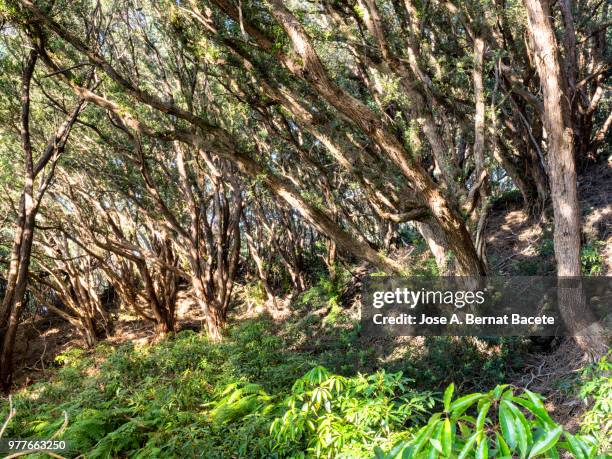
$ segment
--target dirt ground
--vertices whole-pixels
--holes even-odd
[[[492,271],[504,275],[530,274],[535,275],[555,275],[553,243],[552,222],[544,218],[540,219],[530,218],[517,202],[511,209],[493,211],[487,224],[487,252]],[[583,215],[583,243],[597,240],[603,242],[603,252],[604,264],[603,275],[611,275],[612,268],[612,159],[608,162],[595,166],[588,170],[579,181],[579,193]]]

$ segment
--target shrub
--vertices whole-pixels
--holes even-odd
[[[382,371],[369,375],[359,375],[349,378],[330,374],[324,367],[315,367],[295,382],[291,393],[282,403],[283,415],[275,418],[271,425],[271,433],[275,443],[275,448],[283,457],[304,451],[315,457],[370,457],[372,446],[385,443],[408,422],[415,424],[424,419],[424,415],[433,405],[432,394],[415,392],[409,389],[410,380],[403,378],[401,373],[386,373]]]
[[[609,452],[612,446],[611,442],[612,430],[612,364],[609,363],[609,356],[601,359],[597,364],[587,367],[582,373],[581,378],[580,397],[584,400],[585,404],[591,404],[590,409],[585,412],[582,417],[581,428],[581,433],[593,435],[597,439],[600,446],[600,453]]]
[[[588,275],[598,275],[602,273],[604,265],[604,258],[599,252],[596,246],[591,244],[587,244],[582,247],[581,252],[581,260],[582,270],[583,274]]]
[[[527,390],[516,396],[514,390],[506,385],[501,385],[486,393],[473,393],[458,398],[453,401],[454,385],[451,384],[445,391],[443,399],[444,412],[434,414],[425,425],[407,440],[399,442],[387,453],[378,447],[375,451],[377,458],[392,459],[398,458],[405,459],[426,457],[443,458],[509,458],[518,457],[523,458],[544,457],[558,458],[564,450],[577,458],[597,458],[597,443],[594,437],[587,435],[572,435],[554,422],[547,412],[540,396]]]

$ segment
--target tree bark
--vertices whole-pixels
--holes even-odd
[[[571,98],[569,85],[558,52],[558,45],[552,22],[549,0],[524,0],[528,15],[529,32],[535,48],[536,56],[535,62],[543,89],[545,125],[548,137],[548,159],[551,191],[554,215],[554,248],[557,265],[557,273],[559,277],[581,277],[581,262],[580,258],[581,240],[580,212],[574,151],[574,135],[570,102]],[[583,309],[579,303],[585,301],[583,295],[576,296],[574,288],[571,293],[562,288],[560,279],[560,307],[565,320],[579,320],[574,311]],[[597,336],[575,336],[576,342],[586,353],[599,355],[606,347]]]
[[[423,221],[418,221],[416,224],[417,228],[435,259],[438,270],[438,274],[442,276],[452,275],[454,269],[451,258],[447,240],[444,233],[439,227],[437,223],[432,217]]]
[[[549,0],[524,0],[528,12],[529,30],[536,52],[535,64],[539,74],[544,96],[544,117],[548,140],[548,157],[550,181],[555,222],[554,235],[555,254],[559,276],[581,276],[580,254],[580,210],[578,201],[577,182],[575,164],[572,119],[569,102],[570,98],[569,90],[566,83],[557,50],[558,45],[551,20]]]
[[[31,253],[36,207],[34,193],[34,170],[29,126],[30,122],[30,86],[38,56],[37,51],[33,50],[29,53],[22,73],[21,102],[21,134],[25,173],[24,178],[24,189],[20,202],[20,214],[18,218],[14,252],[17,256],[14,264],[12,259],[8,277],[9,281],[2,306],[2,317],[8,316],[0,354],[0,383],[5,391],[9,390],[11,383],[13,349],[21,312],[24,305],[26,286]]]

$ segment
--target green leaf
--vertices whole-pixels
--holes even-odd
[[[506,387],[508,387],[507,383],[502,385],[499,385],[494,388],[491,392],[494,399],[498,399],[500,398],[502,393]]]
[[[439,440],[435,438],[431,438],[429,441],[431,444],[438,452],[443,454],[443,449],[440,440]]]
[[[511,450],[515,449],[517,445],[517,440],[516,429],[514,419],[512,413],[505,404],[501,403],[499,409],[499,420],[503,436],[509,446],[510,446]]]
[[[487,437],[483,434],[482,437],[476,453],[476,458],[479,459],[487,459],[489,451],[488,450],[488,444]]]
[[[555,427],[556,424],[549,415],[542,401],[539,396],[529,390],[525,389],[525,394],[528,398],[532,405],[532,409],[531,410],[536,417],[545,425],[549,427]]]
[[[554,447],[557,442],[563,431],[562,427],[558,425],[558,427],[545,433],[538,441],[536,441],[531,450],[528,457],[529,459],[545,452]]]
[[[514,404],[507,400],[503,400],[501,403],[513,413],[516,430],[519,450],[522,458],[526,456],[528,449],[528,445],[533,442],[530,426],[523,414]]]
[[[452,427],[449,419],[448,418],[444,420],[441,439],[442,452],[445,457],[449,457],[451,455],[453,443]]]
[[[471,436],[465,444],[460,453],[458,457],[458,459],[465,459],[468,455],[474,446],[475,443],[477,439],[480,434],[480,432],[476,432]]]
[[[437,449],[433,447],[430,447],[428,457],[427,455],[427,459],[435,459],[439,457],[439,454]]]
[[[531,432],[531,426],[529,422],[519,408],[510,401],[504,401],[504,402],[512,412],[515,417],[522,425],[526,435],[527,443],[531,444],[533,442],[533,438]]]
[[[450,410],[452,413],[454,418],[460,417],[468,408],[485,395],[480,393],[474,393],[462,397],[456,400],[450,406]]]
[[[559,459],[560,457],[556,447],[554,447],[548,451],[549,456],[550,454],[551,459]]]
[[[404,453],[410,448],[407,448],[408,442],[404,441],[402,441],[393,447],[386,456],[387,458],[392,459],[396,458],[400,453]]]
[[[440,421],[437,419],[433,422],[430,421],[430,424],[421,429],[419,433],[415,439],[414,443],[410,449],[411,451],[409,457],[415,457],[418,453],[424,446],[431,436],[434,430],[438,425]]]
[[[467,437],[470,435],[471,431],[471,429],[463,422],[458,422],[457,424],[459,427],[460,432],[463,437]]]
[[[454,394],[454,383],[451,383],[447,388],[445,391],[443,396],[444,410],[447,414],[448,413],[450,408],[453,392]]]
[[[479,431],[483,429],[485,422],[487,418],[486,417],[490,408],[492,402],[488,401],[481,406],[481,407],[479,411],[478,416],[476,423],[476,430]]]
[[[497,432],[496,431],[496,436],[499,447],[500,452],[502,453],[503,457],[511,457],[512,455],[511,451],[503,437]]]
[[[386,457],[385,453],[384,452],[380,447],[381,446],[376,445],[374,448],[374,452],[375,456],[376,459],[385,459]],[[392,455],[391,457],[393,457]]]

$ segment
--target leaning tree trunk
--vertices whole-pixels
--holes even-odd
[[[570,102],[572,98],[560,61],[557,42],[551,16],[549,0],[524,0],[528,13],[529,30],[536,52],[536,65],[543,90],[544,102],[544,117],[548,138],[548,156],[550,183],[554,215],[554,247],[557,264],[558,277],[579,277],[581,273],[580,249],[581,245],[581,226],[574,152],[574,140]],[[571,319],[571,325],[581,328],[575,321],[585,321],[586,317],[582,317],[575,312],[584,310],[584,296],[575,289],[560,288],[560,308],[566,322]],[[596,336],[575,336],[576,341],[583,351],[592,356],[605,351],[605,344]]]
[[[0,383],[5,391],[9,390],[11,384],[13,351],[20,315],[24,305],[26,286],[32,246],[35,217],[37,208],[34,199],[34,181],[35,177],[29,128],[30,112],[30,86],[38,55],[36,51],[32,50],[29,55],[22,74],[21,134],[25,173],[24,180],[24,190],[21,197],[15,242],[15,246],[12,252],[17,258],[12,260],[8,276],[9,282],[2,305],[2,318],[8,317],[0,353]]]
[[[55,165],[63,151],[73,125],[84,107],[84,102],[80,100],[64,122],[51,136],[36,162],[34,162],[30,128],[30,87],[39,54],[38,50],[32,49],[27,58],[21,77],[21,110],[20,129],[24,166],[24,185],[17,219],[16,232],[7,279],[8,283],[0,311],[0,329],[4,329],[0,351],[0,384],[6,392],[11,386],[13,349],[20,318],[25,302],[25,298],[36,217],[39,205],[54,175]],[[36,191],[34,185],[37,177],[48,165],[50,169],[38,183]]]
[[[441,276],[451,275],[454,270],[451,259],[448,255],[451,253],[444,233],[439,227],[434,219],[431,217],[423,221],[416,222],[417,229],[425,241],[430,251],[435,259],[438,270],[438,274]]]

